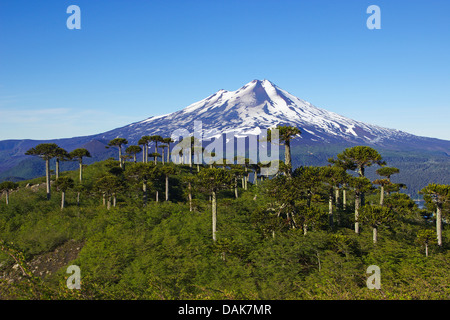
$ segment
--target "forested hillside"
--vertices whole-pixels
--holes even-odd
[[[329,165],[320,167],[306,166],[294,170],[289,166],[291,154],[286,153],[277,175],[269,177],[259,174],[263,164],[225,164],[199,165],[164,163],[159,155],[150,153],[148,158],[134,160],[132,156],[84,165],[82,159],[89,156],[82,150],[70,154],[79,160],[79,170],[62,171],[48,177],[52,188],[47,188],[46,177],[1,185],[2,195],[0,206],[0,298],[5,299],[320,299],[446,299],[450,298],[449,210],[449,185],[431,184],[422,190],[427,204],[427,209],[419,209],[407,195],[399,193],[402,186],[389,180],[399,172],[383,159],[376,150],[364,146],[342,150],[331,159]],[[82,278],[81,290],[66,288],[68,265],[79,266]],[[381,289],[369,289],[367,267],[377,265],[381,271]],[[377,168],[378,180],[371,181],[365,175],[365,168]],[[30,150],[30,154],[43,154],[45,148]],[[116,140],[110,144],[122,147],[124,141]],[[288,129],[283,141],[291,140]],[[355,171],[360,174],[356,178],[347,171]]]

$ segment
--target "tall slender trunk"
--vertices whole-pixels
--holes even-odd
[[[51,188],[50,181],[51,183],[50,170],[50,160],[48,159],[46,159],[46,184],[47,200],[50,200],[51,198]]]
[[[158,202],[159,202],[159,192],[160,191],[156,190],[156,196],[155,201]]]
[[[62,191],[61,202],[61,209],[62,211],[65,207],[65,193],[66,192]]]
[[[147,180],[144,180],[143,183],[143,188],[142,186],[143,194],[143,205],[146,206],[147,204]]]
[[[167,174],[165,177],[165,201],[168,201],[169,199],[169,177]]]
[[[380,206],[383,206],[384,204],[384,187],[385,186],[381,185],[380,194]]]
[[[290,167],[291,165],[291,157],[290,144],[290,140],[286,140],[285,143],[285,163],[287,167],[288,165],[288,176],[291,176],[292,171]]]
[[[79,164],[79,181],[82,182],[83,174],[82,175],[83,167],[82,160],[80,157]]]
[[[373,242],[374,244],[377,243],[377,227],[373,227]]]
[[[111,206],[111,197],[112,196],[108,195],[107,204],[107,210],[110,210]]]
[[[116,207],[117,199],[115,192],[113,195],[113,207]]]
[[[437,206],[436,215],[436,223],[437,241],[439,246],[442,246],[442,209],[441,205],[438,204]]]
[[[237,200],[238,196],[238,190],[237,183],[238,185],[237,180],[237,178],[235,178],[235,182],[234,189],[235,197]]]
[[[167,159],[167,163],[170,163],[170,155],[171,157],[170,150],[170,143],[168,143],[168,150]]]
[[[9,190],[6,190],[6,205],[9,205]]]
[[[145,144],[141,145],[143,146],[142,149],[142,163],[145,163],[146,161],[145,162],[146,158],[145,160],[146,150],[146,146]]]
[[[427,258],[428,256],[428,243],[425,243],[425,252]]]
[[[136,153],[134,153],[133,156],[134,163],[138,162],[137,161],[136,157]]]
[[[342,209],[345,210],[346,208],[346,203],[347,205],[346,196],[346,189],[343,189],[343,194]]]
[[[80,192],[77,192],[77,206],[80,206]]]
[[[56,158],[55,167],[55,179],[57,180],[59,178],[60,168],[60,162],[58,158]]]
[[[122,150],[120,145],[118,146],[119,152],[119,165],[121,169],[122,167]]]
[[[155,141],[155,153],[154,160],[155,166],[157,163],[157,155],[156,157],[157,149],[157,141]]]
[[[359,192],[356,192],[355,195],[355,233],[359,234],[359,211],[361,204],[361,196]]]
[[[189,192],[188,194],[189,204],[190,212],[194,211],[193,210],[192,197],[192,189],[191,182],[188,183],[188,188]]]
[[[216,196],[216,192],[214,189],[211,194],[212,196],[212,234],[213,240],[215,243],[216,239],[216,232],[217,214],[217,209]]]
[[[165,155],[164,148],[162,148],[162,162],[163,166],[165,163]]]
[[[148,163],[148,157],[149,147],[147,143],[145,146],[145,163]]]
[[[329,223],[331,228],[335,227],[334,226],[333,215],[333,193],[331,192],[329,196]]]

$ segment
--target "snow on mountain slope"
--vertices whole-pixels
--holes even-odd
[[[314,141],[331,142],[337,139],[352,142],[379,143],[386,139],[396,140],[416,136],[396,130],[384,128],[350,119],[332,112],[318,108],[278,87],[268,80],[254,80],[235,91],[220,90],[214,94],[179,111],[161,116],[152,117],[142,121],[102,134],[100,138],[109,139],[119,136],[127,137],[130,141],[134,141],[147,134],[157,134],[169,137],[174,130],[184,128],[193,133],[193,121],[201,121],[205,138],[218,133],[213,130],[223,133],[233,133],[238,136],[242,136],[259,134],[261,129],[273,128],[279,125],[292,125],[300,128],[302,132],[301,139]]]

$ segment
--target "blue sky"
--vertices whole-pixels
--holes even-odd
[[[450,1],[444,0],[344,0],[340,1],[260,0],[166,0],[162,1],[114,0],[48,0],[42,1],[0,0],[0,140],[29,138],[42,139],[69,137],[99,133],[153,116],[176,111],[221,89],[235,90],[254,79],[267,79],[293,94],[317,106],[357,120],[406,131],[414,134],[450,140]],[[373,4],[381,8],[381,30],[370,30],[366,27],[367,7]],[[81,30],[69,30],[66,26],[68,5],[78,5],[81,10]]]

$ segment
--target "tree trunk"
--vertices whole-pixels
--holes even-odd
[[[142,186],[143,194],[143,205],[146,206],[147,204],[147,182],[145,179],[143,182],[143,188]]]
[[[339,187],[334,187],[335,189],[335,204],[336,210],[340,204],[340,192]]]
[[[428,243],[425,243],[425,252],[427,258],[428,256]]]
[[[331,228],[335,227],[334,226],[333,215],[333,195],[334,194],[330,193],[329,198],[329,223]]]
[[[107,210],[110,210],[111,206],[111,196],[108,196],[107,205]]]
[[[439,246],[442,246],[442,209],[441,205],[438,204],[437,206],[436,215],[436,223],[437,241]]]
[[[170,150],[170,143],[168,143],[168,150],[167,159],[167,163],[170,163],[170,155],[171,157]]]
[[[58,158],[56,158],[55,167],[55,179],[57,180],[59,177],[60,167],[60,163]]]
[[[80,206],[80,192],[78,192],[77,195],[77,206]]]
[[[359,234],[359,211],[361,203],[361,198],[359,192],[355,193],[355,233]]]
[[[155,141],[155,153],[154,160],[155,166],[157,163],[157,155],[156,157],[157,149],[157,141]]]
[[[168,201],[169,199],[169,177],[167,174],[165,177],[165,201]]]
[[[6,190],[6,205],[9,205],[9,190]]]
[[[102,201],[103,206],[107,205],[106,204],[106,194],[104,193],[103,192]]]
[[[145,163],[146,161],[145,162],[146,158],[145,160],[146,149],[146,145],[145,144],[141,145],[143,146],[142,151],[142,163]]]
[[[307,233],[307,224],[304,224],[303,227],[303,232],[305,236]]]
[[[238,185],[237,180],[235,177],[235,184],[234,189],[235,197],[237,200],[238,196],[238,188],[237,183]]]
[[[51,198],[51,186],[50,181],[51,183],[50,170],[50,161],[48,158],[46,161],[46,184],[47,200],[50,200]]]
[[[212,191],[212,234],[213,240],[215,243],[216,239],[216,234],[217,212],[216,193],[215,191]]]
[[[377,242],[377,227],[373,227],[373,243],[376,244]]]
[[[65,207],[65,193],[63,190],[61,200],[61,209],[62,211]]]
[[[191,191],[192,189],[191,182],[188,183],[188,188],[189,192],[188,194],[189,204],[190,212],[194,211],[193,210],[192,197],[192,191]]]
[[[116,207],[117,199],[115,192],[113,195],[113,207]]]
[[[160,191],[156,190],[156,197],[155,201],[158,202],[159,202],[159,192]]]
[[[288,140],[286,141],[285,142],[285,162],[286,166],[290,167],[291,165],[291,156],[290,145],[290,141]],[[291,168],[289,168],[288,171],[288,176],[291,176],[292,170],[291,172]]]
[[[83,174],[82,175],[83,167],[82,160],[80,157],[79,168],[79,181],[82,182]]]
[[[384,204],[384,187],[385,186],[381,185],[380,192],[380,206],[383,206]]]
[[[343,189],[343,198],[342,207],[344,211],[346,208],[346,191],[347,190]]]
[[[119,151],[119,165],[121,169],[122,167],[122,152],[120,144],[118,147]]]

